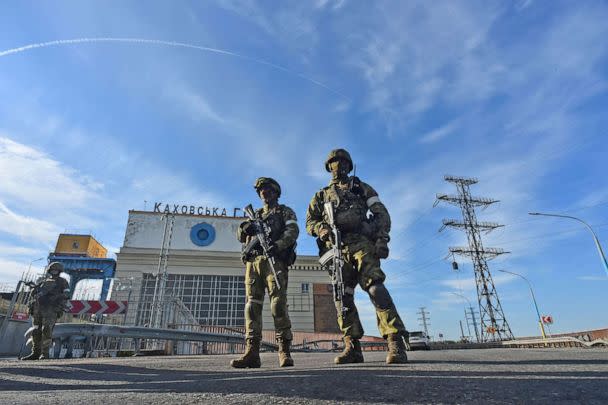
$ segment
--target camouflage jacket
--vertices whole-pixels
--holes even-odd
[[[32,292],[32,306],[41,309],[46,309],[54,311],[63,311],[66,303],[69,297],[69,286],[67,281],[61,277],[55,278],[48,276],[41,281],[37,283]]]
[[[271,242],[275,245],[278,251],[278,258],[282,260],[282,254],[286,255],[293,251],[299,234],[299,229],[295,212],[287,206],[281,204],[271,209],[264,207],[256,210],[256,217],[259,218],[268,225],[271,230],[270,237]],[[251,241],[252,237],[246,235],[243,231],[243,226],[250,221],[248,220],[241,223],[237,231],[237,239],[242,243],[247,244]],[[258,250],[258,255],[262,252]]]
[[[329,184],[314,195],[307,210],[306,221],[306,229],[308,234],[317,237],[321,228],[329,225],[324,211],[324,203],[332,201],[335,207],[335,221],[342,235],[344,243],[348,244],[350,240],[354,240],[363,235],[374,241],[381,238],[388,240],[391,224],[390,216],[385,206],[380,200],[376,191],[369,185],[351,176],[348,182],[343,183],[333,180]],[[371,218],[367,218],[369,210],[372,214]]]

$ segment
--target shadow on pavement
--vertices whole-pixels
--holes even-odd
[[[48,367],[3,367],[0,372],[16,378],[0,379],[2,391],[24,392],[59,391],[85,392],[107,388],[109,393],[205,393],[228,394],[261,394],[288,398],[293,397],[303,398],[311,401],[320,400],[403,403],[412,401],[437,402],[467,402],[500,398],[508,402],[537,401],[543,402],[574,401],[606,403],[608,399],[608,392],[605,388],[608,381],[608,372],[579,371],[539,372],[515,371],[511,372],[481,371],[424,371],[403,367],[386,367],[382,369],[360,369],[356,367],[317,369],[271,369],[216,371],[200,371],[150,368],[115,364],[65,364],[54,367],[51,362]],[[596,364],[582,360],[565,364]],[[471,362],[477,364],[497,364],[493,362]],[[429,363],[429,361],[420,361],[416,363]],[[36,382],[18,381],[25,379]]]
[[[518,360],[514,361],[504,360],[431,360],[414,360],[410,361],[410,364],[476,364],[499,365],[608,365],[608,361],[600,359],[553,359],[545,359],[541,360]]]

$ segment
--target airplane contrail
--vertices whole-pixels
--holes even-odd
[[[347,100],[352,102],[352,99],[343,93],[332,88],[316,80],[274,63],[229,51],[216,48],[201,46],[187,43],[154,39],[134,38],[106,37],[96,37],[92,38],[80,38],[56,40],[32,44],[6,50],[0,52],[0,57],[3,57],[35,49],[56,46],[89,43],[112,42],[123,43],[161,45],[175,47],[192,49],[200,51],[214,53],[239,58],[267,66],[298,77],[335,94]]]

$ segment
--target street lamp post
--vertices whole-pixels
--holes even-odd
[[[29,274],[31,270],[32,264],[39,261],[44,259],[44,257],[40,257],[42,258],[35,259],[31,261],[30,262],[28,266],[28,269],[26,274],[29,275]]]
[[[468,302],[471,315],[472,319],[477,342],[479,343],[480,341],[479,333],[477,327],[477,323],[475,318],[475,314],[473,308],[473,307],[469,299],[465,296],[459,293],[453,292],[451,292],[451,293],[460,297],[464,299]],[[466,315],[466,310],[465,312],[465,317]],[[467,323],[468,325],[468,320]]]
[[[543,339],[546,339],[546,335],[543,322],[540,313],[530,281],[527,278],[520,274],[504,270],[498,270],[501,272],[511,274],[519,277],[525,280],[528,284],[536,311],[541,332]]]
[[[529,215],[544,216],[554,217],[567,218],[575,220],[581,223],[592,233],[597,250],[599,254],[605,270],[608,276],[608,262],[606,258],[598,238],[596,234],[590,225],[586,222],[579,218],[573,216],[558,214],[554,214],[535,212],[530,212]]]

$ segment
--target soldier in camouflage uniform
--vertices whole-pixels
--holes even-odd
[[[33,318],[33,324],[31,337],[32,343],[32,351],[30,355],[22,358],[22,360],[30,360],[47,359],[49,355],[49,350],[52,339],[52,332],[57,319],[62,316],[65,310],[65,305],[69,297],[69,286],[67,281],[63,278],[59,276],[64,269],[62,264],[58,262],[52,262],[47,267],[47,274],[44,279],[36,284],[31,284],[32,289],[32,300],[29,305],[29,311]]]
[[[385,276],[380,266],[380,260],[388,257],[389,251],[388,246],[391,221],[387,210],[372,187],[356,178],[348,175],[353,169],[352,159],[345,149],[337,149],[330,152],[325,164],[326,170],[332,174],[332,179],[329,185],[315,194],[308,207],[306,219],[306,228],[309,235],[317,237],[321,255],[331,247],[331,230],[324,212],[324,203],[333,201],[335,223],[341,233],[345,263],[342,270],[345,292],[342,302],[343,312],[338,309],[338,324],[343,334],[344,352],[335,358],[335,364],[359,363],[364,361],[359,340],[364,333],[354,301],[354,291],[357,284],[368,293],[376,311],[378,328],[383,337],[388,341],[389,351],[386,359],[387,363],[407,363],[404,340],[409,336],[388,291],[384,285]],[[368,211],[372,214],[371,219],[367,217]],[[337,302],[336,307],[341,308]]]
[[[270,256],[275,258],[275,269],[278,274],[280,290],[277,286],[268,259],[264,254],[257,239],[254,223],[249,220],[242,222],[237,231],[237,239],[244,244],[243,260],[246,265],[245,281],[247,302],[245,306],[246,336],[246,351],[241,358],[232,360],[231,366],[237,368],[259,368],[261,364],[259,352],[262,335],[262,313],[265,291],[268,291],[279,351],[279,367],[286,367],[295,365],[289,351],[292,339],[291,323],[288,313],[287,295],[288,277],[288,268],[295,260],[295,246],[299,231],[296,216],[292,209],[277,202],[282,192],[280,186],[273,178],[259,177],[255,183],[254,187],[263,203],[263,208],[256,210],[256,216],[270,227]]]

